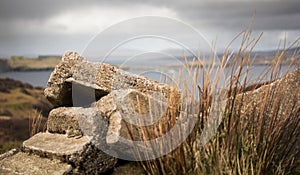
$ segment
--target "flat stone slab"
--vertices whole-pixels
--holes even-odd
[[[37,154],[41,153],[41,156],[52,157],[58,157],[69,156],[80,153],[84,151],[84,147],[89,144],[89,141],[87,137],[82,137],[78,139],[72,138],[67,138],[67,136],[66,135],[58,134],[42,133],[38,133],[29,139],[23,142],[23,147],[25,150],[29,150],[32,152],[36,152]]]
[[[83,136],[79,138],[74,137],[70,138],[66,135],[59,134],[43,133],[39,133],[24,142],[23,143],[23,151],[26,152],[32,153],[39,156],[48,158],[53,159],[57,159],[75,166],[71,174],[79,174],[83,172],[88,174],[94,172],[104,172],[109,169],[113,168],[117,161],[117,159],[111,156],[106,154],[97,148],[93,145],[91,143],[87,136]]]
[[[43,158],[36,155],[26,153],[22,152],[18,152],[18,153],[0,160],[0,174],[11,175],[61,175],[66,174],[71,172],[72,168],[72,166],[66,163],[61,162],[60,160]]]
[[[180,99],[180,93],[178,89],[169,85],[157,82],[158,81],[151,80],[142,76],[135,75],[108,64],[96,62],[90,62],[75,52],[66,52],[62,58],[62,61],[56,66],[49,79],[44,93],[47,98],[55,107],[62,106],[82,106],[87,105],[93,101],[96,101],[114,90],[123,89],[135,89],[141,92],[146,93],[160,92],[164,95],[166,99],[170,99],[172,96],[176,96],[176,98]],[[172,100],[178,103],[176,100]]]

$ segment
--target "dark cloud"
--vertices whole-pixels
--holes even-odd
[[[273,29],[289,30],[300,29],[300,1],[262,2],[255,1],[247,2],[236,2],[238,1],[231,2],[221,1],[217,3],[215,2],[204,3],[206,4],[196,3],[191,5],[185,4],[172,5],[184,18],[192,22],[198,21],[200,24],[202,20],[208,25],[215,26],[232,29],[241,28],[241,27],[249,24],[253,15],[255,16],[254,24],[254,28],[262,30],[275,30]]]
[[[64,1],[60,3],[56,3],[52,1],[43,1],[29,0],[25,1],[13,0],[4,0],[0,2],[0,16],[1,20],[5,20],[7,19],[11,20],[22,19],[42,19],[40,20],[47,18],[52,15],[58,13],[65,8],[66,8]]]
[[[86,7],[97,6],[107,6],[105,7],[114,6],[118,6],[122,7],[131,6],[138,2],[134,0],[127,1],[117,0],[108,1],[90,0],[85,1],[79,0],[34,0],[1,0],[0,5],[0,19],[31,19],[44,20],[52,16],[54,16],[65,11],[73,11],[77,13],[81,13],[81,9]],[[140,0],[138,4],[143,4]]]
[[[134,9],[137,4],[159,7],[166,7],[171,9],[178,13],[180,17],[192,23],[195,23],[203,21],[208,25],[231,28],[240,27],[240,24],[248,23],[255,11],[256,13],[255,19],[258,28],[267,30],[276,28],[281,29],[300,29],[300,1],[249,1],[245,2],[245,0],[237,1],[226,0],[220,1],[200,1],[196,0],[182,1],[161,1],[157,0],[151,1],[125,0],[97,1],[99,0],[86,1],[74,0],[70,1],[64,0],[59,1],[57,0],[28,0],[24,1],[14,0],[2,0],[0,3],[0,20],[7,20],[21,19],[26,20],[45,20],[50,17],[54,16],[65,11],[73,11],[76,13],[81,13],[80,10],[86,7],[98,6],[103,7],[117,7],[130,8]]]
[[[77,48],[82,47],[75,43],[81,43],[81,40],[87,40],[92,35],[90,31],[96,30],[100,30],[96,25],[90,26],[88,22],[84,23],[85,27],[79,24],[68,26],[69,24],[64,20],[74,20],[71,22],[78,23],[84,21],[88,21],[90,8],[98,7],[101,10],[119,9],[110,14],[100,13],[102,20],[106,18],[106,22],[114,19],[128,13],[134,16],[136,11],[140,12],[136,15],[143,15],[140,10],[143,6],[146,15],[149,10],[165,8],[176,14],[176,17],[204,32],[212,39],[217,35],[221,36],[219,40],[221,42],[228,43],[231,38],[248,26],[255,11],[255,17],[253,29],[262,32],[271,32],[265,39],[268,44],[274,42],[280,33],[287,31],[291,31],[289,37],[296,38],[300,36],[300,1],[278,0],[253,0],[188,0],[184,1],[178,0],[150,0],[146,1],[134,0],[90,0],[88,1],[76,0],[1,0],[0,2],[0,46],[6,46],[0,49],[0,53],[10,49],[11,53],[16,52],[16,49],[21,48],[24,50],[23,43],[30,43],[26,45],[27,52],[37,52],[41,45],[40,43],[44,43],[43,50],[48,47],[53,51],[58,48],[53,47],[53,42],[59,40],[61,45],[71,45]],[[58,19],[59,15],[63,14],[67,12],[72,16],[81,18],[80,20],[76,19],[68,18],[56,23],[52,21]],[[82,31],[79,38],[75,30],[67,31],[71,28],[80,28]],[[65,41],[61,38],[69,32],[71,40]],[[127,13],[119,13],[118,10],[123,10]],[[90,30],[84,30],[84,28],[93,28]],[[91,16],[96,18],[98,16]]]

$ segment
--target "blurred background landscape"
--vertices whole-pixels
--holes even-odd
[[[33,126],[38,122],[38,130],[44,130],[47,116],[52,107],[43,94],[44,89],[51,73],[56,65],[60,62],[63,53],[70,50],[83,54],[91,41],[98,33],[119,22],[135,17],[152,15],[178,19],[192,26],[199,31],[208,43],[212,44],[218,57],[222,57],[225,47],[229,49],[232,54],[237,53],[240,46],[241,40],[237,39],[230,43],[240,32],[248,28],[253,18],[252,31],[252,36],[257,39],[263,33],[252,52],[251,57],[253,65],[251,73],[253,80],[257,79],[265,69],[273,63],[276,54],[284,50],[294,43],[284,56],[282,63],[282,73],[290,69],[290,65],[293,64],[292,69],[300,66],[300,49],[299,45],[300,29],[300,1],[287,0],[283,1],[279,0],[252,1],[242,0],[211,0],[199,1],[195,0],[181,1],[137,1],[133,0],[125,1],[120,0],[104,1],[93,0],[84,2],[77,0],[71,1],[29,0],[25,1],[11,0],[1,0],[0,5],[0,154],[17,145],[35,132]],[[171,74],[178,71],[178,65],[174,64],[174,60],[167,59],[158,54],[152,60],[147,54],[137,61],[125,62],[121,53],[116,59],[104,61],[122,67],[128,71],[139,74],[143,73],[142,66],[145,70],[162,71]],[[173,50],[166,43],[154,48],[154,52],[163,52],[167,50],[180,59],[182,55],[182,50]],[[176,35],[181,36],[184,41],[188,42],[190,37],[186,34],[176,30]],[[195,45],[193,49],[199,50],[209,57],[210,50],[201,50],[200,45]],[[134,52],[131,47],[125,47],[122,53],[129,55]],[[187,55],[186,60],[192,64],[194,57]],[[143,49],[150,46],[143,43],[137,49]],[[107,53],[97,54],[98,61]],[[157,80],[157,76],[150,74],[144,75]],[[109,37],[119,37],[118,30]],[[88,59],[92,59],[95,55],[84,54]],[[101,42],[109,44],[110,39]],[[170,33],[174,32],[173,28],[169,28]],[[149,67],[149,63],[154,64]]]

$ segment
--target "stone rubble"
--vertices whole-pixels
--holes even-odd
[[[113,169],[118,159],[99,148],[109,149],[111,146],[120,144],[119,139],[121,137],[131,140],[147,140],[151,139],[150,135],[160,136],[174,123],[180,109],[180,93],[177,88],[151,80],[147,78],[128,73],[114,66],[102,63],[93,63],[88,61],[75,52],[66,52],[50,77],[44,94],[55,107],[50,113],[48,117],[46,133],[38,133],[24,142],[21,149],[8,155],[2,157],[0,161],[0,174],[79,174],[99,174],[107,171]],[[141,134],[147,132],[152,133],[149,135]],[[160,128],[163,124],[165,131]],[[122,147],[126,147],[121,142]]]

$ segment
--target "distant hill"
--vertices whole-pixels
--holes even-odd
[[[273,60],[277,53],[280,53],[284,51],[282,50],[273,50],[271,51],[264,51],[254,52],[252,53],[252,57],[258,59]],[[284,60],[290,60],[296,57],[299,59],[300,53],[300,47],[294,47],[296,48],[292,48],[286,51],[285,55]]]
[[[0,60],[0,72],[15,71],[32,71],[45,70],[49,70],[54,69],[55,66],[60,62],[61,58],[60,56],[45,56],[38,58],[28,58],[20,56],[13,56],[8,59],[4,59]]]
[[[6,60],[1,60],[0,58],[0,72],[6,72],[11,70],[11,68]]]
[[[265,65],[272,64],[278,53],[282,54],[284,50],[270,50],[268,51],[255,51],[251,53],[251,58],[249,58],[253,60],[253,65]],[[286,52],[283,58],[282,59],[282,64],[292,64],[290,63],[296,64],[300,64],[300,47],[295,47],[286,51]],[[219,53],[218,56],[220,58],[222,57],[222,53]],[[234,56],[237,53],[233,53]]]
[[[268,51],[253,51],[251,54],[251,59],[255,59],[256,61],[255,60],[254,64],[259,64],[272,63],[275,58],[277,53],[281,53],[284,51],[282,50],[270,50]],[[300,60],[300,47],[295,47],[288,50],[287,51],[283,59],[284,60],[286,61],[285,64],[289,64],[292,60]],[[176,58],[181,59],[182,59],[183,53],[183,52],[184,51],[171,49],[172,50],[165,50],[166,52],[167,53],[173,56],[176,56]],[[187,62],[192,62],[196,59],[197,62],[197,55],[193,56],[189,53],[188,55],[187,53],[185,58]],[[210,59],[210,53],[202,53],[201,58],[201,59],[205,58],[208,62]],[[223,54],[223,52],[218,52],[217,55],[220,58],[222,58]],[[236,55],[236,52],[234,52],[233,55]],[[164,59],[163,57],[160,59]],[[228,52],[231,53],[231,51]]]
[[[0,72],[17,71],[33,71],[46,70],[50,70],[54,69],[57,64],[61,61],[61,56],[51,55],[43,55],[36,58],[28,58],[20,56],[14,56],[7,59],[0,59]],[[273,50],[269,51],[256,51],[251,53],[251,59],[256,59],[252,64],[259,65],[268,64],[272,64],[277,53],[281,53],[283,50],[276,51],[278,50]],[[197,62],[197,56],[186,55],[184,59],[182,50],[171,49],[169,50],[164,50],[163,54],[164,53],[168,53],[164,56],[160,57],[155,56],[156,59],[165,60],[171,58],[167,58],[167,55],[173,55],[172,59],[176,58],[178,59],[182,59],[182,61],[192,62],[196,59]],[[289,64],[293,62],[300,65],[300,47],[296,47],[288,50],[284,56],[282,64]],[[207,53],[202,53],[201,58],[205,58],[209,62],[211,56]],[[222,58],[223,53],[217,53],[218,57]],[[150,57],[148,61],[152,59],[150,59]]]

